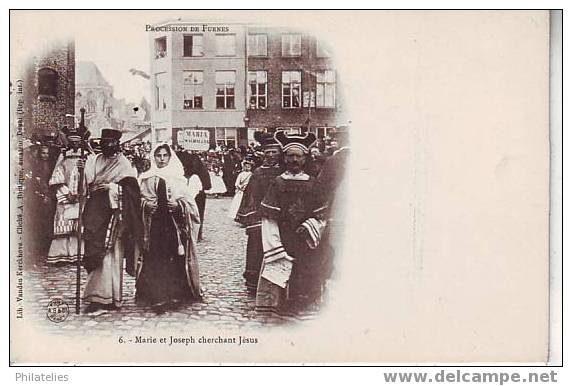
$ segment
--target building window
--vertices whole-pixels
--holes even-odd
[[[167,53],[167,39],[166,37],[163,37],[155,39],[155,58],[157,59],[166,57]]]
[[[41,68],[38,72],[38,95],[40,99],[44,97],[57,97],[57,89],[58,73],[54,70],[50,68]]]
[[[300,106],[301,75],[301,71],[282,71],[282,108],[299,108]]]
[[[316,71],[316,106],[319,107],[334,108],[336,104],[335,91],[336,86],[335,79],[335,72],[332,70],[327,70],[323,71]]]
[[[320,42],[321,41],[316,40],[316,56],[319,57],[331,57],[330,49],[325,44]]]
[[[202,56],[204,55],[203,46],[203,35],[183,35],[183,57],[191,57]]]
[[[216,56],[235,56],[236,36],[235,34],[217,34],[215,38],[216,44]]]
[[[203,109],[203,71],[183,71],[183,109],[187,110],[192,109]]]
[[[266,109],[267,103],[267,71],[248,71],[249,95],[249,109]]]
[[[282,56],[301,56],[301,35],[297,34],[283,34],[282,37]]]
[[[216,87],[216,109],[235,109],[235,84],[236,78],[235,71],[216,71],[215,75]]]
[[[226,147],[230,147],[237,148],[237,128],[216,128],[215,133],[215,139],[217,145],[225,145]]]
[[[267,34],[252,34],[248,36],[248,41],[247,50],[249,56],[267,56]]]
[[[155,75],[155,110],[167,110],[167,80],[166,73],[160,73]]]
[[[334,131],[335,133],[335,128],[333,127],[317,127],[309,130],[317,135],[317,138],[323,138],[327,136],[329,137]]]

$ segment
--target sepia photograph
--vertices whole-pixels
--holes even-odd
[[[549,48],[551,16],[549,11],[217,11],[10,10],[10,364],[103,364],[297,363],[550,362],[549,239]]]

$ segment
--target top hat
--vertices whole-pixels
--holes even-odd
[[[316,140],[316,136],[314,133],[298,134],[287,134],[283,131],[277,131],[274,135],[274,137],[281,147],[284,152],[292,148],[297,148],[301,150],[305,153],[309,153],[309,149]]]
[[[117,130],[110,128],[105,128],[101,130],[101,139],[104,140],[104,139],[111,140],[118,140],[121,138],[122,134],[119,130]]]

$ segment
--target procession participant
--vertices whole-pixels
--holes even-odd
[[[246,226],[246,233],[248,237],[247,245],[245,271],[243,273],[248,291],[253,294],[256,292],[261,265],[262,265],[263,253],[260,210],[260,205],[269,186],[275,179],[279,175],[283,172],[283,168],[281,164],[281,148],[279,143],[275,141],[273,134],[260,132],[256,131],[254,135],[256,140],[263,146],[264,156],[262,165],[255,169],[246,188],[238,211],[237,218],[238,222]]]
[[[319,242],[325,226],[324,216],[327,207],[317,194],[316,180],[303,171],[304,164],[315,138],[313,133],[288,135],[283,132],[276,132],[275,137],[282,147],[286,166],[286,171],[276,178],[274,183],[269,188],[261,204],[262,228],[262,239],[264,251],[264,258],[257,290],[256,305],[257,310],[272,310],[280,312],[298,312],[317,304],[320,299],[324,277],[322,270],[329,258],[329,251]]]
[[[313,177],[317,177],[321,170],[326,160],[326,158],[320,151],[318,147],[314,146],[310,150],[310,156],[304,168],[306,173]]]
[[[347,129],[342,127],[336,131],[336,140],[340,148],[334,152],[332,156],[327,159],[317,179],[321,196],[325,199],[328,205],[328,211],[327,216],[328,226],[324,235],[324,243],[330,244],[337,256],[342,251],[344,238],[345,210],[349,186],[347,172],[350,157],[349,136]],[[333,270],[332,266],[329,270]]]
[[[123,258],[127,260],[127,272],[134,275],[134,260],[142,240],[142,224],[140,214],[140,193],[135,171],[126,157],[120,153],[119,141],[122,133],[113,129],[106,128],[101,131],[101,153],[87,159],[85,163],[85,180],[89,194],[82,217],[84,227],[83,236],[85,247],[85,255],[82,263],[88,273],[83,300],[89,304],[86,309],[87,314],[102,308],[109,309],[122,307]]]
[[[210,190],[212,186],[210,175],[205,165],[201,159],[197,154],[191,154],[191,160],[192,170],[193,174],[189,178],[189,184],[192,185],[191,183],[193,178],[194,178],[196,182],[196,175],[199,178],[201,187],[195,199],[199,211],[201,224],[199,229],[197,241],[201,241],[203,238],[203,228],[205,216],[206,204],[206,195],[205,191]],[[198,186],[200,184],[196,183],[194,184]]]
[[[233,147],[231,149],[224,153],[223,160],[223,174],[222,178],[226,188],[226,192],[222,196],[234,196],[235,190],[235,184],[241,159],[240,154]]]
[[[62,131],[66,135],[67,145],[59,156],[48,184],[55,190],[57,203],[56,208],[55,215],[53,219],[53,237],[46,261],[49,264],[63,264],[76,262],[78,252],[77,250],[78,244],[76,232],[79,213],[78,188],[79,180],[79,174],[77,163],[81,158],[82,153],[81,144],[81,136],[77,129],[64,127]]]
[[[184,173],[184,169],[180,161],[166,144],[158,145],[152,152],[152,168],[141,176],[142,207],[144,222],[144,244],[143,257],[136,283],[136,298],[138,302],[149,304],[158,314],[163,313],[165,309],[179,305],[186,301],[196,301],[201,299],[196,243],[200,222],[199,212],[195,200],[199,190],[188,185]]]
[[[251,169],[252,165],[251,161],[243,161],[242,166],[242,171],[238,175],[235,184],[236,189],[235,194],[232,201],[227,214],[227,217],[233,220],[237,220],[237,214],[243,198],[243,193],[247,186],[252,175]]]
[[[53,165],[50,146],[44,141],[32,146],[36,147],[32,152],[33,156],[27,159],[26,168],[27,169],[25,187],[24,206],[25,216],[24,216],[27,252],[26,264],[34,265],[38,263],[47,256],[53,236],[53,222],[56,205],[55,192],[50,188],[49,183],[53,169]]]
[[[203,238],[202,234],[205,215],[206,203],[206,195],[205,191],[212,189],[211,179],[210,175],[199,155],[191,153],[187,151],[184,151],[177,154],[180,160],[183,165],[185,177],[188,179],[188,185],[193,189],[199,191],[195,199],[199,212],[201,224],[198,233],[197,241],[201,241]]]

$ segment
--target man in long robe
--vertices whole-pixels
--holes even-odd
[[[246,286],[250,293],[256,293],[257,285],[263,258],[262,233],[261,228],[260,205],[267,191],[269,186],[283,171],[280,160],[281,156],[281,149],[279,143],[274,140],[274,135],[269,133],[255,132],[255,139],[263,146],[264,152],[264,157],[263,164],[259,167],[255,169],[245,190],[242,201],[237,214],[238,221],[246,227],[246,233],[248,238],[245,268],[243,275],[246,282]]]
[[[79,172],[77,166],[77,162],[81,158],[83,150],[80,147],[80,137],[76,129],[73,128],[66,131],[68,145],[59,156],[49,182],[50,187],[55,190],[57,203],[53,224],[53,239],[50,246],[47,258],[47,264],[56,264],[75,263],[78,254],[77,227],[79,212],[78,190],[79,178]]]
[[[101,141],[102,153],[88,159],[85,165],[85,180],[89,193],[83,216],[85,252],[83,264],[88,273],[83,300],[89,304],[86,309],[87,314],[102,308],[109,309],[122,307],[123,258],[127,258],[127,271],[134,276],[134,262],[142,237],[142,224],[140,214],[140,193],[135,170],[127,158],[119,152],[120,131],[103,128]]]
[[[326,224],[324,218],[327,208],[320,195],[315,179],[304,172],[303,167],[311,145],[315,140],[315,135],[311,133],[304,135],[287,135],[283,132],[276,132],[275,139],[281,144],[285,159],[286,171],[276,178],[267,191],[261,204],[262,236],[264,259],[257,290],[256,305],[257,310],[271,310],[280,312],[295,313],[317,305],[320,301],[325,278],[324,269],[328,264],[329,252],[320,242]]]

